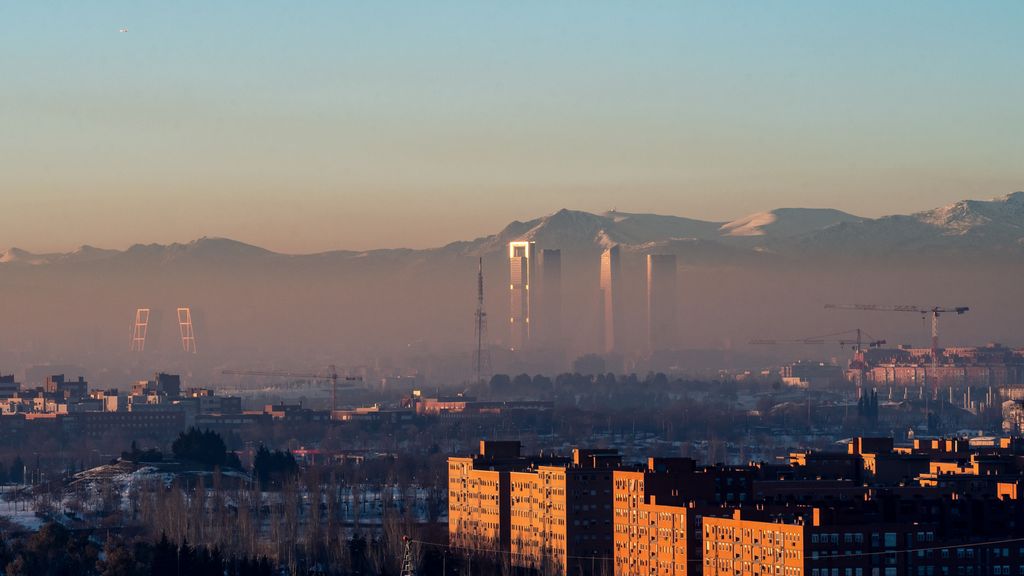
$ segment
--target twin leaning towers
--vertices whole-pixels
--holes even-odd
[[[151,308],[137,308],[131,331],[130,352],[144,352],[151,313]],[[192,321],[192,313],[190,307],[178,307],[177,314],[181,343],[183,352],[197,354],[197,344]]]

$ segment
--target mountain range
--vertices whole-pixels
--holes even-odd
[[[118,258],[166,259],[189,258],[235,259],[291,257],[308,259],[381,257],[389,259],[437,254],[480,255],[501,252],[509,240],[536,240],[539,245],[574,252],[595,251],[614,244],[645,251],[661,249],[682,252],[726,247],[765,254],[803,256],[810,252],[822,254],[846,252],[852,247],[863,254],[890,255],[918,251],[972,251],[1016,255],[1024,254],[1024,191],[986,201],[968,200],[913,214],[866,218],[831,209],[785,208],[750,215],[728,222],[707,221],[676,216],[612,211],[598,214],[566,209],[525,222],[514,221],[496,234],[469,241],[458,241],[436,249],[386,249],[360,252],[342,250],[302,255],[285,255],[224,238],[202,238],[186,244],[136,244],[123,251],[83,246],[73,252],[38,254],[14,247],[0,252],[0,264],[37,266],[64,263],[89,263]]]

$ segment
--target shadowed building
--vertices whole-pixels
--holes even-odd
[[[603,335],[603,352],[607,354],[621,351],[623,345],[622,332],[623,319],[622,314],[622,277],[619,246],[615,245],[604,250],[601,256],[600,276],[601,303]]]
[[[539,299],[540,303],[539,312],[535,317],[535,322],[539,319],[539,325],[533,328],[540,328],[540,338],[546,346],[556,346],[561,342],[562,336],[561,318],[562,314],[562,274],[561,253],[560,249],[542,249],[540,253],[540,286]]]
[[[676,330],[677,267],[675,255],[651,254],[646,259],[648,346],[650,352],[669,350],[675,347],[677,335]]]
[[[533,297],[530,290],[534,275],[534,259],[536,247],[534,242],[526,241],[514,241],[509,243],[510,285],[510,305],[509,316],[510,338],[509,344],[511,349],[518,350],[524,349],[530,342],[532,337],[531,316],[533,311]]]

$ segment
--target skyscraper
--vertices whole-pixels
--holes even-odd
[[[540,253],[540,284],[539,299],[541,303],[539,313],[534,316],[535,323],[534,329],[540,328],[541,339],[546,346],[556,346],[561,343],[562,335],[561,319],[562,313],[562,282],[561,251],[557,249],[543,249]],[[539,327],[535,324],[539,319]]]
[[[648,348],[650,352],[672,349],[676,344],[676,310],[677,270],[676,255],[651,254],[646,257]]]
[[[621,335],[623,322],[621,300],[622,302],[622,285],[620,255],[620,249],[618,244],[604,250],[601,256],[600,277],[601,300],[602,306],[603,348],[604,353],[620,352],[623,344]]]
[[[534,269],[535,243],[530,241],[511,241],[509,245],[510,283],[510,308],[509,312],[510,346],[513,350],[520,350],[526,347],[531,341],[531,321],[533,298],[530,290],[534,275]]]

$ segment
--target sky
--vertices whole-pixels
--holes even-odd
[[[284,252],[430,246],[494,233],[513,219],[526,220],[564,208],[650,212],[724,221],[779,207],[833,207],[864,216],[914,212],[966,198],[989,198],[1024,189],[1023,2],[751,2],[563,1],[299,2],[160,2],[0,2],[0,247],[17,246],[37,252],[72,249],[82,244],[121,249],[135,243],[187,241],[202,236],[225,236]]]

